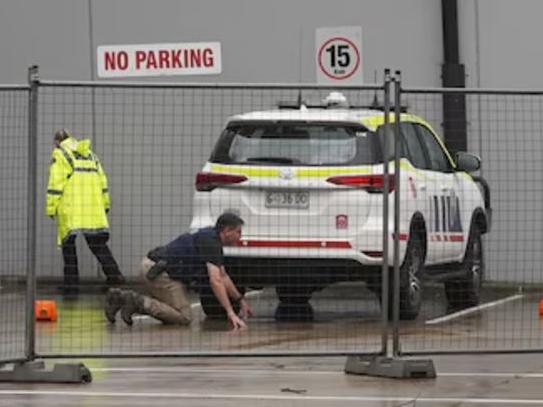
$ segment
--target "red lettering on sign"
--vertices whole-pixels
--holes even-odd
[[[110,71],[110,72],[130,70],[145,71],[149,71],[193,69],[213,68],[215,64],[214,48],[210,47],[206,48],[201,47],[187,48],[138,49],[135,47],[128,47],[127,50],[104,50],[102,54],[104,71]]]
[[[201,67],[201,50],[199,49],[193,49],[191,50],[190,51],[190,66],[193,67]]]
[[[126,51],[121,51],[118,53],[117,60],[117,64],[119,69],[122,70],[126,70],[128,67],[128,62],[129,60],[128,55]]]
[[[175,50],[172,50],[171,59],[172,59],[171,64],[172,68],[181,68],[183,67],[181,63],[180,56],[181,58],[181,50],[179,49]]]
[[[209,48],[206,48],[203,52],[204,67],[212,67],[214,64],[213,50]]]
[[[105,70],[115,70],[116,68],[116,61],[115,56],[116,58],[116,53],[114,52],[105,52],[104,56],[105,62]]]
[[[136,69],[140,69],[140,68],[142,64],[145,60],[146,59],[146,55],[145,51],[141,51],[139,50],[135,52],[136,64]]]
[[[128,66],[128,54],[124,51],[117,53],[114,51],[109,52],[105,52],[104,54],[105,70],[115,70],[119,69],[122,70],[126,70]]]
[[[156,69],[157,67],[157,63],[155,55],[152,51],[150,51],[147,56],[147,63],[146,68],[149,69]]]
[[[160,68],[169,68],[170,66],[169,58],[170,52],[167,50],[160,50],[159,53],[159,64]]]

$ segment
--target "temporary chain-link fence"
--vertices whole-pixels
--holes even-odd
[[[26,288],[25,290],[28,251],[27,238],[27,228],[28,148],[28,106],[29,88],[24,86],[0,87],[0,188],[1,192],[0,207],[0,228],[2,235],[0,242],[0,255],[1,259],[0,278],[0,361],[25,358],[25,346]]]
[[[461,198],[467,191],[455,188],[460,185],[456,174],[446,175],[423,171],[427,177],[427,192],[446,206],[436,205],[430,212],[434,218],[444,222],[441,229],[430,226],[429,239],[442,239],[433,245],[440,245],[444,254],[449,253],[452,260],[458,248],[464,253],[461,266],[471,274],[463,277],[452,275],[457,268],[455,264],[429,267],[426,273],[432,280],[424,291],[423,316],[413,325],[401,326],[402,349],[403,353],[533,351],[542,349],[543,332],[538,307],[542,294],[543,273],[541,272],[543,232],[542,189],[540,185],[543,119],[543,93],[527,91],[418,89],[410,88],[401,90],[401,102],[413,113],[425,118],[439,132],[443,127],[443,104],[446,97],[464,101],[455,106],[465,105],[465,116],[462,108],[453,113],[457,120],[449,124],[459,132],[466,132],[467,150],[479,156],[482,162],[481,169],[472,175],[486,179],[490,193],[491,220],[487,234],[482,226],[470,222],[470,213],[465,213],[456,229],[449,220],[456,207],[441,199]],[[461,243],[450,238],[459,230],[470,233]]]
[[[220,190],[200,193],[214,195],[205,208],[193,203],[196,175],[204,169],[229,116],[276,109],[279,103],[285,104],[286,117],[300,114],[299,100],[320,104],[331,90],[316,87],[276,86],[195,86],[59,84],[42,83],[39,90],[38,165],[39,216],[38,221],[38,297],[50,295],[59,300],[59,321],[55,324],[37,324],[37,353],[41,355],[155,353],[182,354],[215,353],[316,353],[379,352],[381,344],[381,321],[378,301],[361,283],[362,274],[353,261],[337,261],[318,252],[306,259],[299,256],[304,247],[293,247],[294,253],[283,257],[273,253],[271,260],[260,256],[227,261],[226,267],[256,313],[245,332],[231,332],[226,321],[206,318],[218,305],[208,288],[205,304],[200,304],[199,288],[188,292],[194,321],[189,328],[164,325],[149,317],[135,317],[133,326],[129,327],[117,316],[117,324],[109,325],[104,316],[104,275],[81,237],[76,240],[80,279],[79,294],[76,301],[65,301],[53,294],[56,285],[62,282],[63,258],[57,247],[55,223],[43,213],[54,132],[60,128],[70,129],[79,139],[91,138],[94,152],[98,155],[108,176],[111,207],[109,214],[111,238],[108,244],[125,277],[133,284],[141,284],[140,263],[149,251],[189,231],[194,217],[193,229],[212,225],[222,212],[230,210],[241,215],[245,222],[244,237],[277,241],[302,240],[321,243],[317,234],[319,204],[316,197],[308,211],[265,208],[263,190],[275,181],[264,172],[273,170],[274,157],[245,166],[253,175],[253,187],[241,197],[220,195]],[[370,106],[377,94],[382,101],[381,87],[342,91],[348,101],[355,106]],[[294,308],[299,307],[287,321],[277,316],[280,296]],[[302,141],[286,154],[308,155],[303,149],[310,149],[310,139]],[[281,188],[286,191],[315,188],[307,179],[304,186]],[[244,173],[245,167],[217,170]],[[255,113],[255,120],[266,120],[266,113]],[[320,159],[329,161],[331,152],[326,152]],[[285,168],[285,162],[279,161],[274,168]],[[271,252],[285,249],[271,247]],[[339,120],[332,114],[328,119]]]
[[[540,351],[542,330],[536,307],[541,295],[541,189],[538,185],[541,121],[541,93],[397,88],[390,110],[403,113],[401,123],[382,112],[387,109],[386,96],[395,83],[387,80],[383,86],[347,87],[324,103],[332,88],[303,85],[202,85],[33,82],[36,117],[29,125],[29,87],[0,89],[2,147],[2,238],[0,340],[0,361],[36,355],[46,357],[73,356],[247,354],[388,354],[388,330],[392,327],[394,354],[501,351]],[[225,268],[254,310],[247,330],[233,332],[225,318],[215,318],[221,308],[209,287],[196,278],[186,282],[192,323],[188,326],[163,324],[153,317],[150,297],[122,297],[124,303],[135,301],[132,326],[125,324],[118,313],[114,324],[105,317],[107,274],[119,269],[128,282],[120,288],[150,295],[142,282],[141,259],[183,233],[211,226],[223,211],[235,212],[245,220],[240,246],[225,247]],[[87,156],[84,143],[70,153],[64,177],[100,172],[98,159],[109,181],[100,188],[110,196],[109,234],[97,240],[83,229],[74,242],[57,235],[60,216],[45,209],[63,192],[50,176],[61,155],[53,156],[55,133],[62,129],[80,140],[89,139],[95,156]],[[482,157],[482,168],[471,175],[455,170],[438,140],[454,146],[465,131],[468,151]],[[32,288],[24,285],[29,268],[37,275],[36,299],[56,300],[58,320],[24,327],[34,311]],[[400,179],[383,178],[384,125],[390,119],[390,137],[398,135]],[[383,256],[391,261],[397,244],[398,296],[382,288],[382,279],[394,280],[394,275],[381,273]],[[443,115],[444,96],[462,99],[467,117]],[[393,193],[388,194],[388,249],[383,247],[383,199],[387,181]],[[92,212],[96,202],[84,185],[82,206]],[[27,220],[33,216],[28,190],[35,192],[35,224]],[[66,265],[70,265],[71,283],[66,278]]]

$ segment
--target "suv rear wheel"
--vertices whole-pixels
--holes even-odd
[[[399,315],[401,320],[412,320],[416,319],[420,311],[422,300],[422,287],[420,279],[424,265],[425,253],[424,242],[420,233],[411,231],[403,263],[400,268],[400,311]],[[391,306],[388,310],[392,311]]]
[[[478,305],[480,301],[485,266],[483,245],[481,233],[479,227],[474,223],[471,228],[468,242],[464,259],[461,265],[465,275],[461,278],[445,281],[445,290],[448,303],[450,309],[456,310]]]
[[[200,288],[200,300],[203,311],[207,318],[214,319],[222,319],[226,320],[227,318],[226,312],[220,303],[215,296],[210,286]],[[239,312],[240,308],[239,302],[232,301],[232,306],[236,314]],[[238,287],[238,289],[242,294],[245,290]]]
[[[277,296],[280,302],[275,312],[275,319],[278,321],[313,321],[314,317],[313,309],[309,301],[312,295],[313,289],[301,286],[277,286],[276,289]]]
[[[422,300],[422,286],[420,278],[423,272],[425,257],[425,248],[423,236],[423,230],[419,231],[412,226],[404,260],[400,268],[400,309],[399,316],[400,320],[412,320],[416,319],[420,311]],[[388,318],[392,321],[393,315],[394,291],[393,288],[393,268],[390,268],[389,284],[388,313]],[[382,305],[382,300],[381,281],[377,283],[374,278],[371,282],[368,288],[376,294]]]

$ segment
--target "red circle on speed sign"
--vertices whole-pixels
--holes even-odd
[[[321,71],[330,78],[340,80],[350,78],[356,71],[360,64],[360,54],[355,44],[349,39],[342,37],[335,37],[326,41],[320,48],[318,54],[318,61]],[[329,60],[328,67],[323,64],[323,59],[327,56],[329,56]],[[354,55],[354,62],[351,60]]]

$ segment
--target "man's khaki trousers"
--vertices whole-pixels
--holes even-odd
[[[141,264],[141,276],[151,297],[145,296],[143,304],[144,313],[153,317],[167,324],[172,324],[189,325],[192,319],[191,310],[191,306],[188,300],[186,288],[181,282],[171,279],[167,272],[162,272],[159,276],[152,280],[147,279],[147,272],[156,263],[145,256]]]

